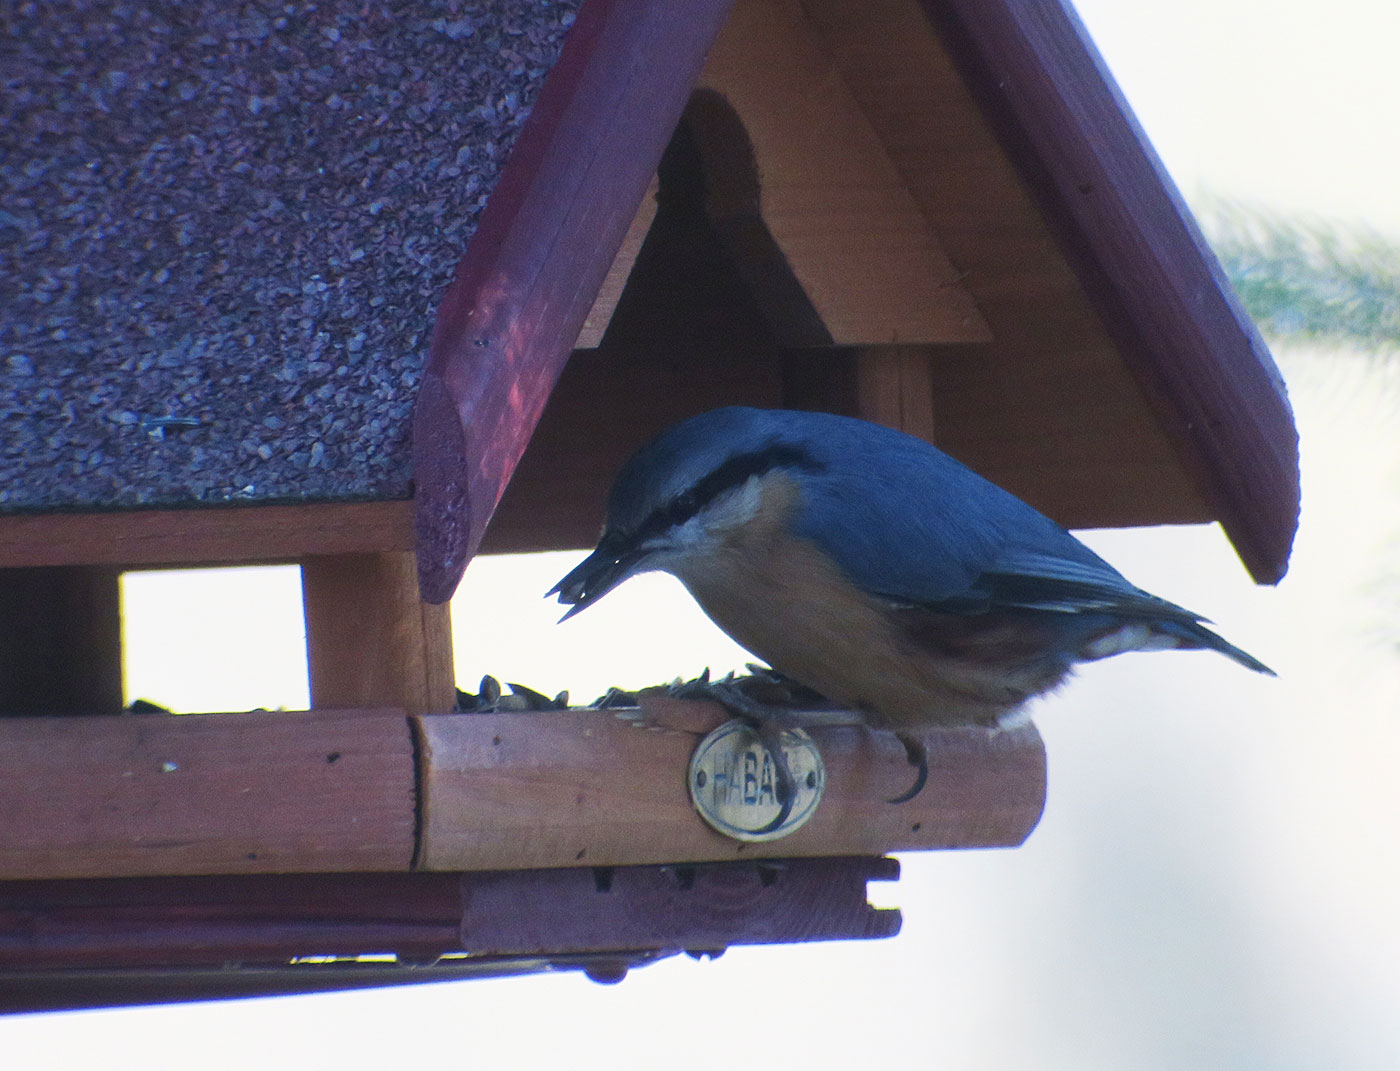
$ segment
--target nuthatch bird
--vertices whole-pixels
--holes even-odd
[[[1179,648],[1216,650],[1254,671],[1272,674],[1268,667],[1205,627],[1200,616],[1137,588],[1061,526],[919,438],[865,421],[831,414],[734,407],[712,411],[677,424],[639,451],[622,469],[610,493],[605,529],[595,550],[552,589],[573,615],[634,574],[659,569],[675,574],[721,630],[783,674],[899,734],[916,762],[908,732],[927,726],[999,725],[1031,698],[1056,688],[1079,663],[1126,652]]]

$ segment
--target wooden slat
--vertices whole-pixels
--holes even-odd
[[[739,0],[702,73],[701,84],[723,96],[742,122],[758,173],[758,213],[835,344],[983,342],[990,337],[985,323],[867,120],[809,28],[797,0]],[[709,213],[723,226],[728,215],[752,211],[747,194],[730,197],[723,188],[728,176],[716,169],[710,176]]]
[[[739,858],[853,855],[925,848],[1012,846],[1021,843],[1037,823],[1045,798],[1045,755],[1034,727],[999,733],[973,729],[932,731],[924,735],[930,755],[930,783],[913,802],[893,806],[884,801],[908,787],[911,775],[902,746],[889,735],[858,728],[812,729],[827,765],[827,794],[807,825],[778,842],[748,846],[711,831],[693,809],[686,787],[687,761],[700,738],[727,717],[712,704],[650,698],[642,722],[608,711],[430,716],[418,719],[423,777],[423,827],[420,865],[425,869],[488,869],[701,861]]]
[[[294,871],[407,870],[414,852],[415,777],[412,743],[405,715],[262,712],[240,714],[0,719],[0,879]]]
[[[414,549],[411,501],[376,502],[224,507],[84,513],[62,513],[0,516],[0,567],[83,564],[134,567],[293,561],[309,555]]]
[[[641,202],[731,0],[589,0],[583,6],[493,192],[439,313],[414,418],[416,528],[421,584],[425,598],[437,604],[450,598],[540,418],[542,410]]]
[[[120,604],[117,570],[100,566],[63,566],[0,570],[0,713],[79,714],[117,713],[123,707]]]
[[[406,709],[412,713],[453,709],[455,694],[449,606],[424,603],[419,595],[415,558],[410,552],[307,557],[301,567],[312,707],[320,709],[385,707]]]
[[[690,868],[689,874],[662,867],[619,867],[604,875],[584,869],[482,872],[297,874],[0,882],[0,977],[19,969],[163,968],[224,965],[285,966],[292,958],[390,954],[422,966],[445,954],[563,956],[602,950],[721,950],[733,944],[884,937],[898,931],[900,912],[868,905],[867,881],[897,879],[898,862],[881,858],[834,858],[769,864],[729,863]],[[316,971],[306,967],[283,980],[288,990]]]

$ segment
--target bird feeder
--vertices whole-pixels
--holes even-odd
[[[5,90],[6,153],[0,382],[8,436],[0,462],[0,952],[0,1005],[68,1007],[578,967],[607,980],[659,955],[742,943],[888,935],[898,916],[867,907],[864,882],[893,876],[888,851],[1020,844],[1044,806],[1045,754],[1036,731],[928,733],[930,784],[913,804],[883,804],[909,777],[900,745],[859,728],[813,728],[827,777],[822,803],[799,830],[763,846],[722,836],[697,815],[686,781],[694,749],[726,716],[711,704],[646,697],[638,710],[456,714],[447,601],[474,554],[589,546],[613,472],[634,448],[671,422],[723,403],[823,409],[866,417],[925,437],[1069,527],[1220,522],[1255,581],[1275,583],[1284,571],[1299,507],[1296,436],[1278,370],[1065,0],[501,0],[454,18],[332,1],[295,14],[278,5],[150,7],[83,0],[80,16],[37,4],[14,15],[18,56]],[[292,562],[302,570],[312,711],[123,716],[117,575],[138,568]]]

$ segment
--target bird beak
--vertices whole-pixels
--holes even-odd
[[[559,621],[567,620],[600,598],[633,574],[646,556],[646,552],[633,548],[618,548],[605,537],[596,549],[546,593],[546,598],[558,594],[560,602],[571,607]]]

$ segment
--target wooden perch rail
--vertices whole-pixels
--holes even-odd
[[[695,813],[686,786],[687,761],[701,738],[729,717],[712,703],[646,697],[641,711],[580,711],[527,715],[432,716],[419,719],[423,768],[423,868],[464,870],[721,860],[747,857],[857,855],[926,848],[1015,846],[1023,841],[1038,820],[1045,796],[1044,751],[1035,728],[993,735],[981,730],[944,730],[926,735],[930,759],[929,785],[913,802],[895,807],[884,802],[910,785],[913,774],[901,745],[890,735],[856,728],[811,729],[827,767],[827,793],[808,824],[778,841],[749,845],[714,833]]]
[[[401,710],[5,719],[0,730],[0,879],[112,877],[203,874],[437,870],[470,871],[692,862],[758,857],[852,856],[924,848],[1013,846],[1024,840],[1039,819],[1045,794],[1045,755],[1034,727],[993,734],[976,729],[929,732],[930,784],[915,801],[894,807],[883,801],[907,786],[911,775],[901,747],[888,735],[855,728],[812,729],[828,768],[826,795],[810,822],[791,836],[761,845],[744,845],[710,830],[691,806],[686,787],[687,761],[699,739],[727,717],[711,703],[647,698],[641,710],[409,716]]]
[[[145,715],[3,719],[0,730],[0,878],[109,877],[271,872],[394,871],[409,869],[414,850],[414,767],[411,738],[403,717],[374,713],[264,712],[206,715]]]

